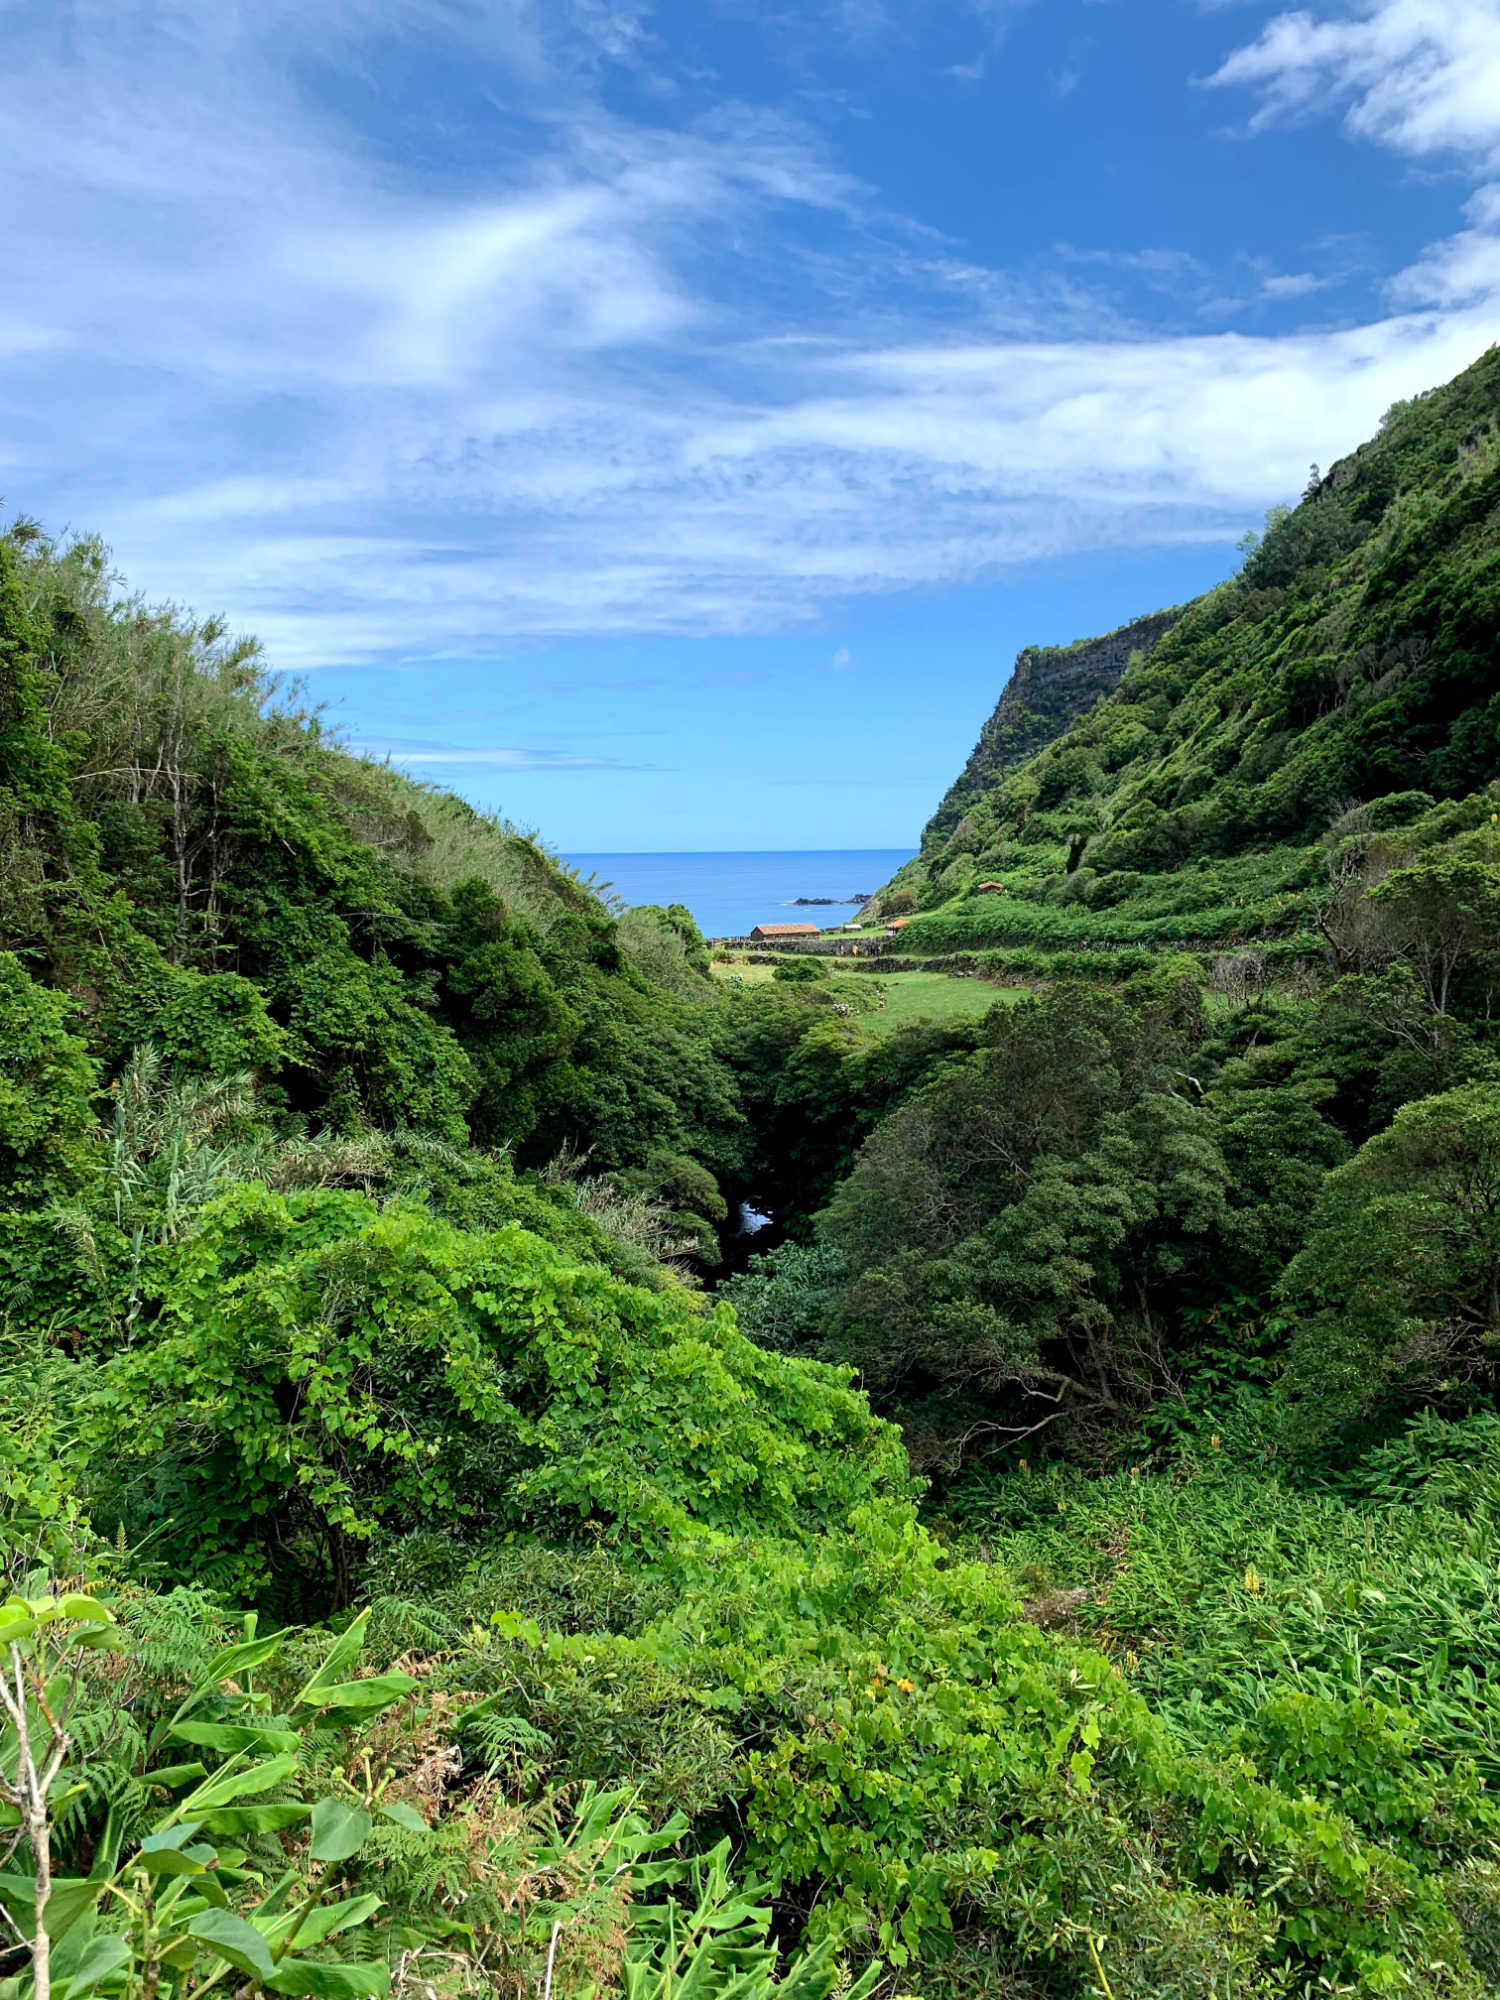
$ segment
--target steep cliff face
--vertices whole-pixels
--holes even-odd
[[[972,804],[994,786],[1001,776],[1055,739],[1074,721],[1116,688],[1133,654],[1145,655],[1181,616],[1181,606],[1147,615],[1108,634],[1062,647],[1027,647],[1017,658],[1014,670],[965,767],[924,829],[921,846],[925,857],[945,843]]]

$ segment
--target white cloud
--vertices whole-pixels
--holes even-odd
[[[411,739],[392,739],[376,741],[354,740],[347,746],[356,754],[414,769],[463,765],[518,772],[588,769],[637,770],[651,767],[625,764],[615,757],[584,752],[556,751],[518,747],[462,747]]]
[[[1056,272],[1025,283],[876,226],[864,195],[787,122],[734,107],[683,131],[624,126],[607,114],[555,41],[559,7],[474,0],[271,0],[253,12],[217,0],[60,0],[43,10],[0,1],[9,281],[0,312],[0,490],[11,504],[108,533],[131,581],[257,629],[283,666],[490,652],[517,640],[565,634],[728,633],[808,622],[846,594],[940,584],[1087,547],[1233,537],[1252,515],[1369,432],[1389,403],[1456,372],[1492,337],[1489,209],[1404,279],[1399,313],[1364,327],[1273,338],[1147,336]],[[349,107],[392,99],[406,34],[436,26],[485,87],[450,113],[456,158],[417,169]],[[589,13],[590,51],[650,60],[646,11],[578,1]],[[336,57],[347,88],[337,118],[296,82]],[[812,260],[782,227],[789,209],[818,210],[826,252]],[[1171,253],[1146,252],[1138,273],[1180,277]],[[431,746],[424,762],[471,756]]]
[[[1500,170],[1500,0],[1364,0],[1351,15],[1319,20],[1305,9],[1277,16],[1253,42],[1233,53],[1208,83],[1260,87],[1263,102],[1254,123],[1262,127],[1286,112],[1343,103],[1347,130],[1418,159],[1451,154],[1483,173]],[[1391,281],[1388,290],[1395,305],[1481,315],[1500,300],[1500,183],[1480,187],[1465,207],[1470,227],[1435,245]],[[1289,297],[1322,282],[1299,275],[1267,281],[1266,290]]]
[[[851,670],[855,664],[854,656],[848,647],[842,646],[836,649],[829,662],[830,670],[837,672],[843,672]]]
[[[1321,20],[1304,9],[1275,17],[1254,42],[1232,54],[1208,81],[1214,85],[1258,85],[1265,95],[1256,123],[1263,125],[1291,109],[1326,106],[1330,98],[1346,101],[1348,130],[1420,158],[1447,151],[1486,161],[1500,156],[1500,0],[1365,0],[1351,15]]]
[[[1261,282],[1263,296],[1274,299],[1294,298],[1312,295],[1338,282],[1337,279],[1306,272],[1265,275]]]
[[[1465,208],[1471,227],[1432,247],[1417,264],[1398,275],[1392,287],[1402,302],[1452,309],[1500,299],[1500,185],[1491,185],[1477,191]]]

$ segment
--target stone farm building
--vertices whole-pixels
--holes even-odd
[[[749,934],[751,941],[772,944],[819,935],[819,926],[809,923],[784,923],[780,924],[764,924],[755,926]]]

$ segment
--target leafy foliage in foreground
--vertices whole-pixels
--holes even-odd
[[[17,1995],[194,1995],[232,1977],[237,1992],[310,2000],[384,2000],[390,1993],[567,1992],[582,2000],[616,1989],[637,2000],[716,1994],[727,2000],[825,2000],[837,1977],[828,1945],[808,1951],[783,1981],[765,1939],[770,1911],[729,1879],[726,1841],[704,1858],[677,1858],[682,1819],[651,1829],[621,1792],[582,1791],[523,1804],[506,1796],[499,1760],[474,1754],[494,1732],[495,1699],[456,1698],[403,1670],[359,1674],[366,1619],[344,1629],[301,1681],[287,1673],[297,1634],[226,1636],[202,1599],[153,1600],[108,1591],[9,1597],[0,1614],[12,1675],[3,1695],[8,1776],[0,1776],[0,1807],[19,1819],[33,1869],[0,1875],[0,1917],[22,1948],[25,1970],[6,1982]],[[850,1990],[863,2000],[874,1970]]]
[[[1046,1992],[1084,1991],[1096,1965],[1119,1995],[1286,1994],[1327,1978],[1347,1992],[1480,1995],[1449,1882],[1461,1837],[1490,1824],[1473,1786],[1445,1794],[1448,1832],[1402,1842],[1399,1814],[1371,1812],[1346,1784],[1320,1803],[1277,1748],[1195,1748],[1126,1684],[1108,1657],[1027,1626],[993,1569],[949,1558],[901,1505],[875,1499],[853,1510],[845,1529],[810,1541],[682,1539],[660,1565],[668,1603],[631,1632],[573,1631],[489,1601],[483,1572],[430,1593],[425,1608],[386,1603],[328,1645],[285,1633],[220,1640],[203,1600],[95,1586],[96,1612],[53,1598],[65,1618],[113,1615],[135,1643],[82,1676],[75,1724],[81,1747],[57,1817],[57,1946],[65,1969],[72,1922],[114,1900],[107,1886],[167,1878],[119,1931],[92,1922],[73,1949],[111,1952],[102,1990],[156,1954],[172,1977],[202,1978],[219,1952],[269,1991],[372,1995],[414,1983],[521,1990],[562,1949],[562,1991],[670,1991],[666,1969],[698,1958],[704,1992],[736,1992],[731,1977],[772,1978],[753,1899],[733,1893],[722,1836],[689,1866],[654,1859],[685,1836],[682,1755],[704,1770],[716,1739],[731,1747],[717,1793],[698,1794],[700,1824],[742,1792],[743,1856],[809,1940],[787,1990],[823,1995],[843,1958],[917,1968],[928,1992],[1027,1978]],[[605,1786],[623,1751],[622,1723],[642,1695],[709,1726],[695,1747],[654,1734],[632,1774],[643,1815],[612,1789],[562,1805],[548,1774]],[[355,1664],[371,1627],[407,1640],[395,1668],[371,1675]],[[0,1892],[25,1917],[25,1875],[10,1875]],[[1461,1885],[1471,1903],[1485,1888],[1470,1868]]]

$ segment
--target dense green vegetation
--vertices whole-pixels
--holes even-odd
[[[717,977],[686,909],[613,909],[528,836],[347,752],[223,631],[121,597],[97,544],[55,545],[24,521],[0,538],[0,1532],[0,1977],[13,2000],[530,1995],[551,1999],[1267,2000],[1500,1994],[1500,1550],[1500,758],[1490,714],[1500,625],[1500,358],[1491,355],[1309,490],[1221,589],[1181,612],[1104,696],[1038,750],[1018,741],[885,898],[921,906],[900,947],[967,956],[1015,987],[789,964],[758,984]],[[750,1196],[776,1223],[752,1257],[734,1222]]]
[[[1500,560],[1494,501],[1500,487],[1499,354],[1492,351],[1452,384],[1390,411],[1379,436],[1311,484],[1299,508],[1275,510],[1237,577],[1193,603],[1128,668],[1117,687],[1028,761],[992,755],[963,792],[957,819],[948,801],[924,834],[923,852],[881,896],[884,908],[917,910],[902,947],[917,950],[1288,939],[1315,929],[1325,890],[1316,847],[1339,812],[1356,803],[1388,830],[1418,818],[1437,801],[1476,792],[1493,778],[1497,754],[1493,648]],[[1028,712],[1049,719],[1032,689]]]
[[[964,816],[1008,772],[1051,743],[1076,718],[1084,714],[1117,686],[1124,669],[1166,632],[1180,613],[1174,609],[1158,612],[1103,637],[1060,647],[1027,647],[1019,656],[994,712],[986,722],[967,765],[945,795],[924,834],[924,852],[949,835]]]

